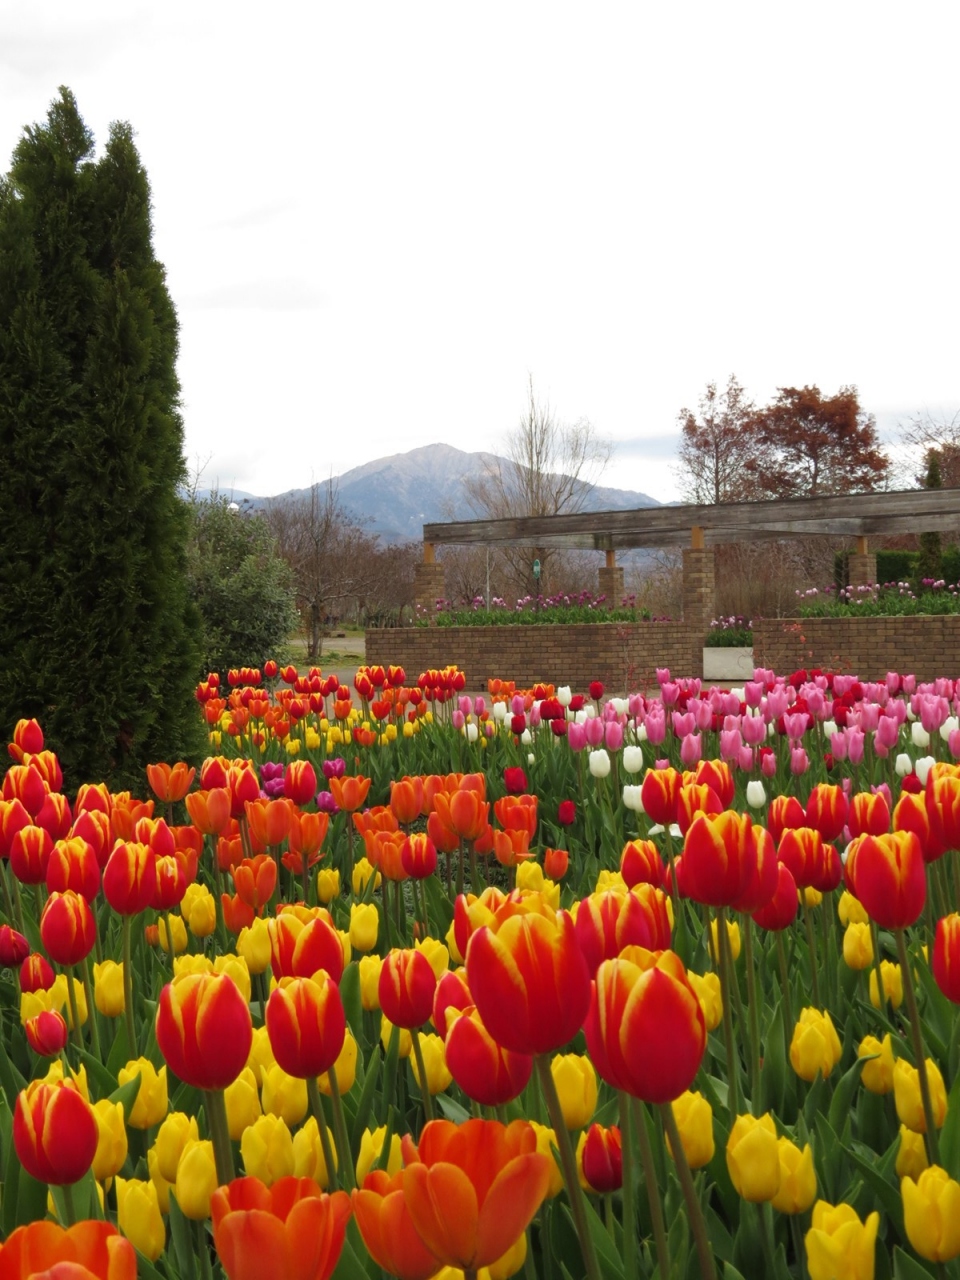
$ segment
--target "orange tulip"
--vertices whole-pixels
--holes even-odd
[[[110,815],[113,805],[113,800],[106,783],[84,783],[79,786],[73,812],[77,815],[86,811],[100,811]]]
[[[548,1192],[551,1161],[536,1150],[536,1134],[528,1122],[519,1119],[506,1127],[498,1122],[473,1119],[459,1125],[441,1119],[426,1124],[417,1147],[406,1134],[402,1146],[406,1166],[402,1192],[413,1224],[423,1243],[443,1264],[474,1271],[499,1259],[525,1230]]]
[[[498,862],[503,866],[509,868],[514,867],[519,863],[534,857],[534,853],[529,850],[530,833],[526,830],[494,830],[493,835],[493,851]]]
[[[243,859],[233,870],[233,877],[237,896],[257,914],[261,914],[273,895],[277,880],[277,864],[268,854],[260,854],[252,859]]]
[[[440,1261],[420,1239],[409,1213],[403,1191],[405,1172],[402,1168],[391,1177],[385,1170],[375,1170],[368,1174],[361,1188],[351,1193],[355,1220],[368,1252],[376,1264],[399,1280],[428,1280],[440,1269]]]
[[[545,847],[544,852],[543,868],[545,873],[551,880],[558,881],[564,878],[567,872],[569,864],[569,854],[567,850],[558,848]]]
[[[351,813],[361,808],[366,800],[371,784],[371,779],[360,775],[355,776],[345,776],[341,778],[331,777],[328,781],[329,788],[339,808],[344,811]]]
[[[221,897],[222,909],[225,927],[231,934],[239,935],[242,930],[251,926],[256,916],[255,911],[242,900],[238,894],[230,895],[222,892]]]
[[[461,789],[452,793],[438,792],[434,800],[434,810],[442,824],[461,839],[469,841],[476,841],[483,835],[489,823],[489,805],[478,790],[470,789]]]
[[[538,796],[526,794],[504,795],[494,803],[494,809],[497,820],[506,831],[525,831],[530,839],[534,838],[537,826]]]
[[[276,1275],[288,1280],[327,1280],[337,1265],[343,1246],[351,1202],[344,1191],[328,1195],[311,1179],[288,1176],[278,1179],[269,1189],[256,1177],[243,1177],[215,1190],[210,1203],[215,1248],[229,1280],[263,1280],[263,1276]]]
[[[203,835],[220,835],[226,830],[231,818],[231,807],[229,790],[223,787],[189,793],[185,798],[186,808],[192,822]]]
[[[272,800],[260,798],[246,801],[245,812],[251,835],[262,850],[282,843],[288,838],[291,822],[291,802],[284,798]]]
[[[419,818],[422,810],[424,794],[423,779],[418,776],[406,776],[391,782],[390,793],[390,807],[398,822],[408,826]]]
[[[114,794],[110,813],[114,839],[129,840],[134,839],[136,822],[144,817],[152,817],[154,808],[154,800],[141,801],[131,796],[128,791]]]
[[[29,1277],[52,1274],[67,1280],[87,1280],[91,1276],[96,1280],[137,1280],[137,1257],[135,1248],[113,1225],[104,1221],[86,1220],[78,1223],[67,1230],[52,1221],[37,1221],[16,1229],[0,1248],[0,1274],[7,1280],[25,1280]]]
[[[192,785],[196,772],[194,768],[181,761],[173,765],[164,762],[145,766],[149,785],[158,799],[165,803],[174,803],[183,799]]]

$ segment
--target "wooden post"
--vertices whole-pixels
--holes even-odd
[[[701,550],[705,549],[704,529],[700,526],[693,526],[691,530],[691,548],[695,550]]]

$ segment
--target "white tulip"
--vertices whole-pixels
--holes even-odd
[[[643,754],[642,749],[638,746],[627,746],[623,748],[622,758],[623,768],[627,773],[634,774],[640,772],[643,767]]]
[[[601,748],[596,750],[590,751],[588,763],[591,775],[596,778],[605,778],[611,773],[611,761],[608,753],[605,749]]]
[[[748,805],[752,808],[760,810],[766,803],[767,797],[762,781],[756,779],[752,779],[747,783],[746,794],[746,800]]]

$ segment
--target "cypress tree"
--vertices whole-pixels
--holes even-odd
[[[942,554],[941,537],[939,532],[925,532],[920,535],[917,571],[918,586],[922,587],[924,581],[936,581],[942,577],[942,567],[941,558]],[[940,452],[936,449],[929,449],[926,460],[927,467],[924,479],[924,487],[928,489],[938,489],[942,487],[942,478],[940,464]]]
[[[19,716],[37,717],[63,765],[67,790],[98,779],[143,792],[145,763],[194,756],[200,745],[200,726],[191,692],[198,673],[196,614],[188,599],[185,572],[187,512],[179,491],[186,478],[177,374],[178,322],[153,245],[149,185],[127,124],[113,124],[103,156],[93,159],[94,143],[69,90],[62,88],[43,125],[28,127],[14,153],[11,171],[0,183],[0,721],[0,732],[9,734]]]

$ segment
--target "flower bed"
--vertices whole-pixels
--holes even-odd
[[[764,669],[734,692],[658,673],[659,695],[608,699],[598,680],[574,690],[494,680],[484,698],[466,697],[462,671],[428,669],[412,684],[399,667],[366,667],[348,689],[335,676],[271,668],[198,687],[212,749],[203,767],[153,765],[139,797],[64,778],[34,721],[16,726],[0,803],[2,869],[0,1115],[0,1275],[31,1275],[66,1260],[106,1277],[140,1275],[431,1276],[596,1276],[695,1275],[923,1276],[960,1254],[959,996],[960,725],[955,684],[890,675],[882,684],[805,670],[785,680]]]

